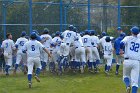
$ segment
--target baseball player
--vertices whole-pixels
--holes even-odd
[[[139,28],[135,26],[130,29],[132,35],[130,36],[125,37],[121,42],[120,47],[121,51],[120,49],[120,54],[123,54],[124,52],[124,56],[123,71],[123,79],[126,86],[126,89],[127,93],[131,93],[129,92],[134,93],[137,93],[138,87],[139,70],[140,68],[139,69],[140,54],[140,40],[137,36],[139,32]],[[125,48],[125,53],[123,50],[124,46]],[[132,88],[132,92],[131,91],[131,86]]]
[[[37,79],[37,82],[40,82],[40,80],[38,76],[40,72],[41,67],[40,56],[41,51],[43,50],[47,53],[49,57],[51,56],[49,52],[45,47],[46,46],[43,46],[40,42],[36,40],[37,36],[36,33],[32,32],[30,38],[32,39],[30,41],[26,42],[23,48],[23,52],[26,53],[27,53],[27,62],[28,70],[28,74],[29,88],[31,88],[32,84],[32,75],[34,64],[36,68],[35,77],[36,81]]]
[[[82,39],[80,35],[80,34],[77,33],[77,40],[76,38],[74,43],[75,51],[75,55],[76,69],[78,66],[82,74],[83,72],[84,74],[85,63],[86,65],[85,53],[85,49],[83,44]]]
[[[60,32],[58,30],[55,34],[55,36],[52,40],[52,44],[51,45],[53,48],[52,54],[53,58],[53,62],[55,63],[56,71],[58,68],[58,64],[57,60],[59,57],[60,48],[61,42],[62,41],[60,37]]]
[[[124,32],[123,31],[121,27],[118,27],[117,30],[120,34]]]
[[[50,45],[52,42],[52,38],[49,34],[49,30],[46,28],[44,28],[44,32],[43,33],[40,37],[41,37],[42,41],[45,41],[41,43],[45,46],[46,49],[47,47],[48,51],[50,49]],[[43,75],[45,73],[46,67],[47,64],[49,59],[48,58],[48,54],[45,53],[45,51],[42,51],[41,56],[42,65]]]
[[[124,57],[120,55],[120,43],[123,39],[125,37],[125,33],[121,33],[119,37],[115,39],[114,46],[115,51],[116,55],[116,62],[117,60],[116,69],[116,73],[114,74],[118,75],[119,71],[118,73],[119,69],[119,68],[121,64],[124,60]]]
[[[105,41],[103,45],[104,57],[104,58],[106,61],[106,65],[107,67],[105,72],[108,76],[109,74],[110,68],[112,63],[113,55],[113,47],[111,43],[111,40],[109,36],[108,35],[105,39]]]
[[[16,74],[17,69],[20,62],[22,61],[24,66],[24,74],[26,74],[26,69],[27,65],[26,67],[27,61],[27,56],[26,58],[27,55],[22,52],[22,49],[24,45],[28,40],[25,38],[26,34],[26,33],[24,30],[21,34],[21,37],[17,39],[17,40],[15,44],[17,51],[16,64],[15,65],[14,74]]]
[[[85,30],[85,34],[82,38],[83,46],[84,44],[85,49],[86,53],[85,51],[86,55],[86,61],[88,64],[88,68],[91,73],[92,71],[92,64],[93,66],[92,58],[93,60],[92,55],[92,48],[91,50],[92,46],[92,43],[91,45],[92,41],[90,35],[90,34],[89,30]]]
[[[64,55],[67,56],[70,54],[70,49],[70,47],[74,41],[76,37],[76,32],[73,31],[74,26],[72,25],[70,25],[69,28],[69,30],[64,31],[62,34],[63,38],[64,37],[62,45],[61,43],[62,47],[61,47],[60,45],[61,49],[60,47],[60,52],[62,48],[63,47],[66,47],[65,50],[66,48],[66,51]],[[72,56],[71,59],[71,62],[70,62],[73,67],[74,62],[75,63],[73,59],[72,61],[73,58],[74,60],[75,55],[74,56],[75,53],[71,53],[72,54],[74,55],[72,55],[70,56]],[[72,51],[72,50],[71,49],[71,51]],[[73,50],[73,52],[74,52],[74,51]],[[63,54],[62,53],[62,55],[63,55]]]
[[[101,50],[101,54],[103,54],[103,51],[102,50],[103,50],[103,45],[104,45],[104,42],[106,42],[106,40],[105,40],[107,36],[107,33],[106,32],[102,32],[102,38],[99,40],[99,44],[100,44],[100,50]],[[105,65],[105,72],[107,70],[107,64]],[[110,36],[110,38],[112,41],[113,37]],[[110,43],[111,43],[111,42]],[[103,57],[104,58],[104,57]],[[104,59],[103,60],[104,60]]]
[[[12,54],[14,49],[15,51],[15,45],[13,40],[12,39],[12,34],[8,33],[6,36],[7,39],[2,42],[1,48],[3,48],[4,52],[4,58],[6,63],[5,72],[6,70],[6,75],[9,75],[9,68],[11,67],[12,63]]]
[[[98,50],[99,40],[100,39],[96,36],[95,35],[95,30],[91,30],[90,32],[91,34],[92,46],[91,50],[92,48],[93,61],[94,71],[97,72],[97,70],[96,63],[98,65],[100,62],[100,58]]]

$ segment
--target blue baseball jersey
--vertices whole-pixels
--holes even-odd
[[[121,37],[117,37],[119,38],[116,38],[114,43],[114,47],[116,54],[116,55],[120,55],[120,42],[124,39]]]

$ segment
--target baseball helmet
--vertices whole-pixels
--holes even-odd
[[[36,39],[37,38],[37,34],[34,32],[32,32],[30,36],[31,39]]]
[[[24,31],[22,31],[21,36],[21,37],[26,36],[26,32]]]
[[[95,30],[91,30],[90,33],[91,35],[95,35]]]
[[[38,35],[39,35],[39,32],[36,30],[31,31],[35,33]]]
[[[120,35],[120,37],[125,37],[126,35],[123,31]]]
[[[105,38],[106,42],[110,42],[111,40],[109,36],[108,36]]]
[[[56,31],[55,36],[59,36],[60,35],[60,31]]]
[[[123,29],[120,27],[117,28],[118,32],[119,31]]]
[[[137,35],[139,32],[139,27],[135,26],[131,28],[130,31],[135,35]]]
[[[88,34],[90,34],[90,31],[89,30],[85,30],[85,35]]]
[[[49,29],[48,28],[44,28],[43,34],[44,33],[49,33]]]
[[[76,32],[77,32],[77,28],[75,27],[73,27],[73,31]]]
[[[106,36],[107,35],[106,32],[102,32],[102,36]]]
[[[72,31],[74,30],[74,26],[73,25],[69,25],[69,30]]]

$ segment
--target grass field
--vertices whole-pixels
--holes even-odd
[[[31,89],[28,88],[28,85],[27,78],[25,75],[19,74],[15,76],[11,75],[8,77],[1,75],[0,80],[0,93],[126,93],[125,91],[125,87],[122,80],[122,76],[120,75],[117,76],[114,74],[115,68],[113,68],[113,72],[112,70],[110,76],[106,76],[103,71],[103,69],[101,69],[101,72],[97,74],[94,74],[86,72],[85,74],[75,74],[71,73],[60,76],[53,75],[50,73],[48,73],[44,76],[41,75],[40,77],[41,81],[40,83],[36,82],[34,78],[33,79],[33,85]]]

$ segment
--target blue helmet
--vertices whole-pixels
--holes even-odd
[[[30,36],[31,39],[36,39],[37,38],[37,34],[34,32],[32,32]]]
[[[135,35],[137,35],[139,32],[139,27],[135,26],[131,28],[130,31]]]
[[[118,32],[119,31],[123,29],[120,27],[117,28]]]
[[[90,30],[90,34],[93,35],[95,35],[95,30]]]
[[[74,30],[74,26],[73,25],[69,25],[69,30],[72,31]]]
[[[89,36],[90,32],[89,30],[85,30],[85,35],[88,34]]]
[[[120,35],[120,37],[123,37],[123,39],[126,35],[123,31]]]
[[[33,30],[32,32],[33,32],[39,35],[39,34],[37,30]]]
[[[75,26],[73,29],[74,32],[77,32],[77,28]]]
[[[48,28],[44,28],[43,34],[48,34],[49,33],[49,29]]]
[[[22,31],[21,36],[22,37],[26,36],[26,32],[24,31]]]
[[[106,42],[110,42],[111,40],[109,36],[108,36],[105,38]]]
[[[106,36],[107,35],[106,32],[102,32],[102,36]]]
[[[60,31],[56,31],[55,36],[59,36],[60,35]]]
[[[85,34],[82,30],[82,32],[80,32],[80,36],[83,36]]]

